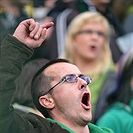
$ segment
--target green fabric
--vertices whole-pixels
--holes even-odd
[[[107,132],[111,133],[114,133],[111,129],[104,127],[101,128],[91,123],[90,122],[88,126],[90,130],[90,133],[109,133]]]
[[[115,133],[133,133],[133,113],[131,109],[131,108],[123,106],[124,105],[120,103],[116,103],[114,104],[113,104],[103,116],[98,120],[96,124],[101,127],[105,126],[112,129],[114,132]]]
[[[95,125],[91,123],[89,123],[88,126],[90,130],[90,133],[114,133],[111,129],[107,128],[100,128]],[[50,118],[48,118],[46,119],[50,121],[50,122],[59,124],[62,128],[68,130],[69,132],[70,133],[76,133],[61,123],[57,121]]]
[[[105,80],[109,73],[109,72],[113,72],[114,70],[114,66],[115,65],[111,64],[109,69],[107,70],[109,71],[104,72],[104,71],[99,74],[99,78],[98,76],[97,78],[94,82],[93,79],[91,84],[89,84],[89,86],[91,93],[91,98],[92,112],[94,112],[95,107],[97,100],[99,96],[100,91],[102,88],[103,83],[104,85],[104,80]]]
[[[45,118],[48,120],[53,123],[55,123],[55,122],[59,125],[64,129],[68,130],[69,132],[70,133],[76,133],[61,123],[55,120],[49,118]]]
[[[130,103],[130,106],[132,110],[132,115],[133,113],[133,98]]]
[[[92,84],[89,85],[91,93],[91,100],[92,110],[94,110],[94,107],[96,102],[99,95],[99,92],[103,82],[106,76],[106,74],[101,74],[94,83],[92,79]]]

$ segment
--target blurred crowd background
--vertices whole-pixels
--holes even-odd
[[[49,21],[54,21],[55,25],[53,29],[51,29],[49,33],[48,38],[41,47],[37,49],[32,57],[32,59],[42,57],[48,59],[52,59],[56,58],[60,56],[64,49],[64,38],[66,31],[66,29],[72,19],[78,14],[86,11],[99,12],[108,19],[108,20],[112,27],[112,32],[114,29],[115,33],[112,36],[110,47],[112,52],[112,57],[115,63],[117,62],[122,54],[122,53],[126,51],[130,46],[129,43],[127,48],[123,43],[131,40],[132,34],[127,34],[133,32],[133,27],[132,23],[133,19],[133,1],[131,0],[126,1],[124,0],[0,0],[0,43],[8,33],[13,33],[14,30],[19,23],[23,20],[27,18],[34,18],[37,22],[42,23]]]
[[[90,85],[92,95],[93,113],[93,118],[92,122],[97,124],[100,126],[107,126],[113,129],[117,133],[121,133],[121,127],[129,129],[131,131],[132,126],[127,128],[125,124],[130,123],[133,125],[133,0],[0,0],[0,45],[3,40],[7,34],[12,34],[20,22],[28,18],[34,18],[38,23],[42,24],[50,21],[54,21],[54,26],[48,30],[47,38],[40,47],[35,49],[33,56],[26,62],[21,75],[17,83],[17,90],[13,102],[16,112],[22,114],[26,112],[31,111],[37,113],[32,101],[30,94],[30,89],[31,81],[32,77],[38,69],[42,66],[49,60],[55,59],[61,57],[68,59],[79,67],[83,73],[87,75],[92,77],[92,85]],[[99,46],[92,45],[90,50],[95,51],[95,49],[99,49],[99,53],[96,53],[92,58],[92,55],[87,54],[87,47],[83,45],[87,42],[84,41],[89,38],[89,42],[93,42],[97,41]],[[105,44],[94,36],[94,32],[98,37],[104,38]],[[124,123],[120,123],[117,121],[123,121],[124,120],[119,119],[125,117],[130,121],[124,121]],[[85,15],[81,15],[85,12],[90,13],[86,18]],[[118,122],[117,127],[116,127],[110,123]],[[126,111],[126,113],[120,113],[121,110]],[[103,16],[104,18],[99,17],[99,14]],[[22,93],[22,88],[26,89]],[[123,130],[126,133],[130,131]],[[111,122],[107,122],[109,118]],[[107,28],[109,23],[110,28]],[[116,121],[112,116],[115,116]],[[81,14],[77,19],[76,17]],[[96,30],[103,30],[104,31],[98,31]],[[96,15],[95,13],[100,13]],[[27,76],[29,78],[24,78]]]

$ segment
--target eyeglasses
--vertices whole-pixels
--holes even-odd
[[[76,34],[81,34],[85,33],[91,35],[95,33],[96,34],[100,37],[105,37],[105,33],[100,31],[88,30],[83,30],[81,31],[80,31]]]
[[[47,91],[44,95],[48,94],[50,91],[62,82],[64,81],[70,83],[74,83],[78,81],[78,78],[80,78],[84,80],[85,82],[86,80],[87,85],[91,83],[92,79],[91,78],[86,76],[82,74],[81,74],[77,76],[74,74],[69,74],[65,76],[60,80],[60,81]]]

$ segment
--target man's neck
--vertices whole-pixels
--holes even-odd
[[[77,127],[75,126],[71,128],[75,133],[90,133],[90,131],[88,125],[84,126],[86,127]]]
[[[65,126],[76,133],[90,133],[89,129],[88,124],[83,123],[81,124],[82,123],[77,123],[76,121],[76,123],[73,121],[63,117],[59,117],[57,114],[57,116],[53,115],[55,116],[52,115],[52,119],[60,125],[60,126],[64,125]]]

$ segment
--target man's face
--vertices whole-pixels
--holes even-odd
[[[51,95],[54,100],[55,104],[54,113],[57,117],[61,117],[64,119],[62,120],[68,121],[72,123],[74,123],[78,125],[85,125],[89,123],[87,122],[90,122],[92,117],[91,110],[90,98],[91,96],[89,88],[85,80],[78,78],[78,81],[74,83],[69,83],[65,81],[61,83],[53,89],[53,91]],[[53,65],[47,68],[47,69],[45,72],[50,74],[51,75],[56,77],[54,81],[51,83],[53,87],[57,82],[59,82],[62,77],[69,74],[73,74],[77,75],[77,76],[81,74],[80,70],[74,65],[67,63],[57,63]]]

